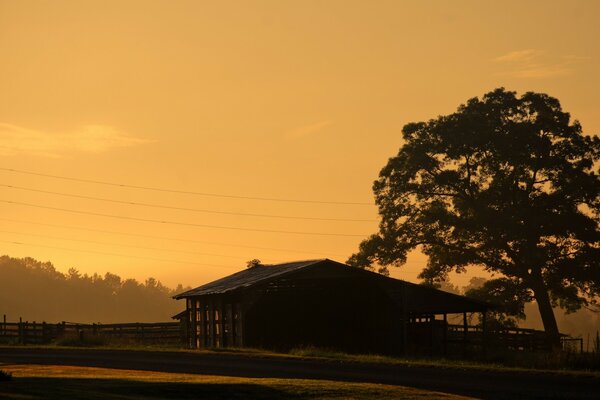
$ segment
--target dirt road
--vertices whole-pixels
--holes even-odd
[[[226,376],[319,379],[399,385],[488,399],[600,399],[600,377],[545,373],[496,371],[482,371],[470,369],[374,364],[247,356],[234,354],[113,350],[67,349],[35,349],[24,347],[0,347],[0,363],[17,363],[80,366],[218,375]]]

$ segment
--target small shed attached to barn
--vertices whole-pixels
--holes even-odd
[[[188,343],[191,348],[234,347],[252,347],[284,350],[301,346],[311,346],[336,349],[357,353],[375,353],[396,354],[421,346],[441,351],[445,344],[445,330],[437,329],[438,324],[446,324],[447,314],[486,313],[487,304],[431,288],[395,279],[326,259],[269,265],[258,265],[177,295],[173,298],[186,300],[186,312],[182,316],[187,321]]]

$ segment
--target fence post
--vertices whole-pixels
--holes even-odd
[[[23,326],[22,317],[19,317],[18,334],[18,343],[20,344],[24,344],[23,335]]]
[[[487,310],[482,312],[482,318],[481,322],[482,328],[482,353],[484,360],[487,359]]]
[[[466,358],[467,354],[467,342],[468,326],[467,313],[463,311],[463,358]]]

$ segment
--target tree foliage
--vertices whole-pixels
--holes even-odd
[[[536,300],[546,329],[555,345],[558,339],[558,332],[551,305],[557,305],[571,311],[594,302],[600,291],[600,188],[598,174],[598,162],[600,158],[600,138],[584,135],[580,124],[563,111],[558,100],[545,94],[528,92],[519,97],[514,93],[501,88],[462,104],[455,113],[425,122],[409,123],[402,129],[404,144],[397,155],[389,160],[373,187],[381,218],[379,232],[361,243],[358,253],[352,255],[348,263],[360,267],[403,265],[408,251],[419,247],[428,258],[428,263],[419,276],[426,280],[444,279],[450,271],[463,272],[472,265],[481,266],[500,278],[484,290],[508,291],[520,301]]]
[[[247,268],[251,268],[263,265],[259,259],[253,259],[246,262]]]
[[[65,321],[86,323],[99,322],[107,323],[116,322],[148,322],[165,321],[181,310],[181,305],[170,297],[185,290],[180,284],[175,290],[166,287],[154,278],[148,278],[143,284],[133,279],[124,280],[117,275],[108,272],[103,276],[96,274],[81,274],[76,268],[70,268],[66,274],[57,271],[52,263],[38,261],[32,258],[13,258],[4,255],[0,259],[0,281],[2,285],[0,292],[0,314],[6,314],[8,318],[14,320],[20,317],[29,320],[56,322]]]

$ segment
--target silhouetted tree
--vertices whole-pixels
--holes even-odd
[[[434,280],[428,279],[421,282],[422,285],[431,287],[450,293],[460,295],[462,294],[460,288],[452,283],[447,279],[439,280]]]
[[[562,110],[558,100],[545,94],[527,92],[519,98],[514,93],[501,88],[461,105],[455,113],[425,122],[406,124],[403,129],[404,144],[397,155],[389,160],[373,187],[381,219],[379,232],[361,243],[359,252],[351,256],[348,263],[360,267],[399,265],[405,263],[408,250],[419,247],[428,257],[428,263],[419,276],[424,279],[442,279],[451,271],[464,272],[470,266],[479,265],[501,277],[487,284],[488,288],[518,295],[520,302],[535,299],[550,342],[555,349],[560,345],[559,333],[552,305],[557,305],[570,311],[592,302],[600,292],[600,284],[599,177],[594,171],[600,158],[600,138],[583,135],[579,122],[570,122],[570,115]]]
[[[247,268],[253,268],[251,267],[261,266],[262,264],[260,260],[258,259],[253,259],[246,262],[247,266]]]
[[[50,262],[38,262],[31,258],[20,259],[4,256],[0,258],[0,281],[2,285],[0,292],[0,314],[6,314],[11,318],[23,317],[30,320],[89,322],[141,322],[166,321],[182,307],[170,297],[187,289],[181,285],[174,291],[166,287],[154,278],[148,278],[143,285],[133,279],[122,280],[118,275],[107,273],[103,276],[96,274],[91,275],[81,274],[76,268],[70,268],[66,274],[59,273]]]

